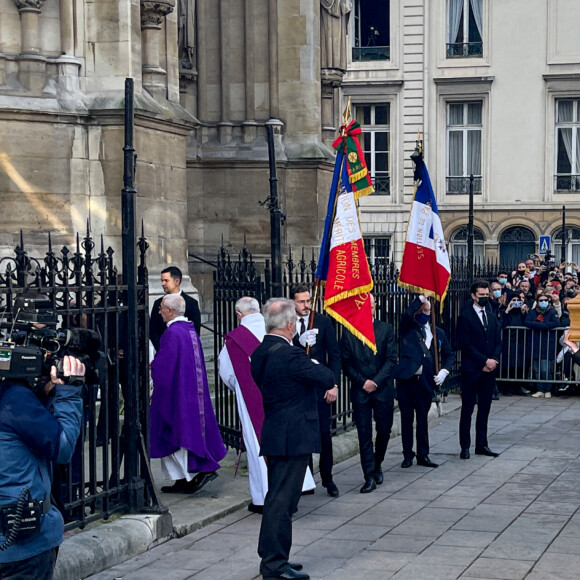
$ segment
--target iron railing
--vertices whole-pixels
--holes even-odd
[[[483,56],[483,42],[469,42],[465,43],[461,42],[459,43],[447,43],[447,58],[458,58],[479,57]]]
[[[142,234],[138,244],[137,293],[137,318],[138,326],[136,371],[134,377],[128,377],[126,369],[127,338],[127,286],[121,283],[114,260],[114,250],[110,247],[105,249],[102,237],[98,252],[88,230],[82,241],[77,234],[75,251],[65,247],[55,252],[49,235],[47,252],[42,259],[28,256],[22,234],[14,256],[0,259],[0,302],[3,318],[10,322],[12,309],[16,296],[30,290],[49,296],[57,314],[58,324],[64,328],[83,327],[98,332],[102,342],[101,351],[90,353],[94,369],[83,391],[84,411],[83,428],[70,464],[65,466],[55,466],[53,490],[53,500],[63,514],[67,529],[82,528],[89,523],[115,514],[139,511],[158,506],[150,474],[146,446],[147,420],[149,403],[148,340],[148,274],[146,264],[147,242]],[[130,430],[136,434],[133,454],[140,458],[133,474],[124,459],[129,450],[126,435]],[[137,421],[128,425],[123,414],[125,400],[137,401]]]
[[[245,295],[256,297],[262,304],[272,296],[271,270],[269,259],[263,265],[255,262],[249,249],[245,245],[236,259],[232,259],[228,251],[222,247],[218,255],[217,268],[214,274],[214,346],[215,398],[216,414],[224,441],[228,446],[240,449],[241,435],[233,393],[219,379],[217,358],[223,344],[223,336],[238,325],[234,307],[236,300]],[[395,336],[399,335],[400,319],[415,295],[397,285],[398,271],[392,262],[380,261],[371,266],[378,319],[393,324]],[[454,347],[457,343],[456,337],[455,322],[469,296],[470,279],[467,260],[462,258],[451,258],[452,277],[440,323]],[[313,287],[317,264],[314,247],[309,257],[303,248],[300,257],[296,260],[290,248],[282,273],[282,294],[288,298],[291,286],[297,283],[305,283]],[[352,425],[352,410],[349,398],[349,380],[343,376],[339,397],[333,408],[332,423],[333,434],[348,428]],[[501,269],[501,265],[491,262],[483,263],[477,262],[474,266],[474,279],[494,280]],[[458,387],[458,365],[447,383],[450,388]],[[339,341],[342,334],[342,326],[334,323]],[[322,312],[322,298],[314,306],[317,312]],[[510,265],[509,272],[514,268]]]

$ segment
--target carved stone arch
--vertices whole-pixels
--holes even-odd
[[[463,226],[467,226],[467,218],[463,217],[457,217],[447,222],[444,228],[445,239],[449,241],[454,231]],[[494,237],[488,223],[474,217],[474,228],[478,228],[482,233],[486,242],[490,241]]]
[[[501,242],[501,238],[504,231],[512,227],[524,227],[532,231],[537,238],[542,235],[544,230],[537,221],[528,217],[521,216],[508,217],[498,222],[492,229],[495,239]]]

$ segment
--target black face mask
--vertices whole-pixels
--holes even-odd
[[[479,297],[477,300],[477,304],[481,307],[485,307],[488,303],[489,299],[488,297]]]
[[[523,275],[525,272],[525,270],[518,270],[518,274]]]

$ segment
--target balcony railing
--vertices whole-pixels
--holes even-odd
[[[483,46],[482,42],[470,42],[466,43],[447,43],[447,58],[456,58],[483,57]]]
[[[354,62],[361,61],[367,61],[390,60],[390,46],[369,46],[365,47],[352,47],[352,59]]]
[[[447,187],[447,194],[451,195],[468,194],[470,190],[470,177],[446,177]],[[474,176],[473,191],[474,194],[482,194],[482,176]]]
[[[580,191],[580,175],[576,174],[560,174],[554,176],[555,180],[555,191]]]
[[[387,176],[376,176],[372,179],[375,190],[373,195],[390,195],[390,176],[386,175]]]

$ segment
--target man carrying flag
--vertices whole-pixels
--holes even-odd
[[[411,209],[401,270],[398,282],[400,286],[421,294],[413,301],[401,319],[400,330],[401,357],[394,374],[397,379],[397,396],[401,417],[402,444],[404,457],[401,468],[409,468],[413,463],[413,423],[416,425],[417,465],[433,468],[438,467],[429,457],[428,414],[435,391],[439,389],[449,374],[455,358],[444,332],[435,326],[434,311],[426,295],[439,300],[442,308],[450,278],[449,261],[435,197],[421,152],[417,149],[412,158],[416,165],[415,178],[418,183]],[[439,368],[439,354],[442,350],[442,369]]]

